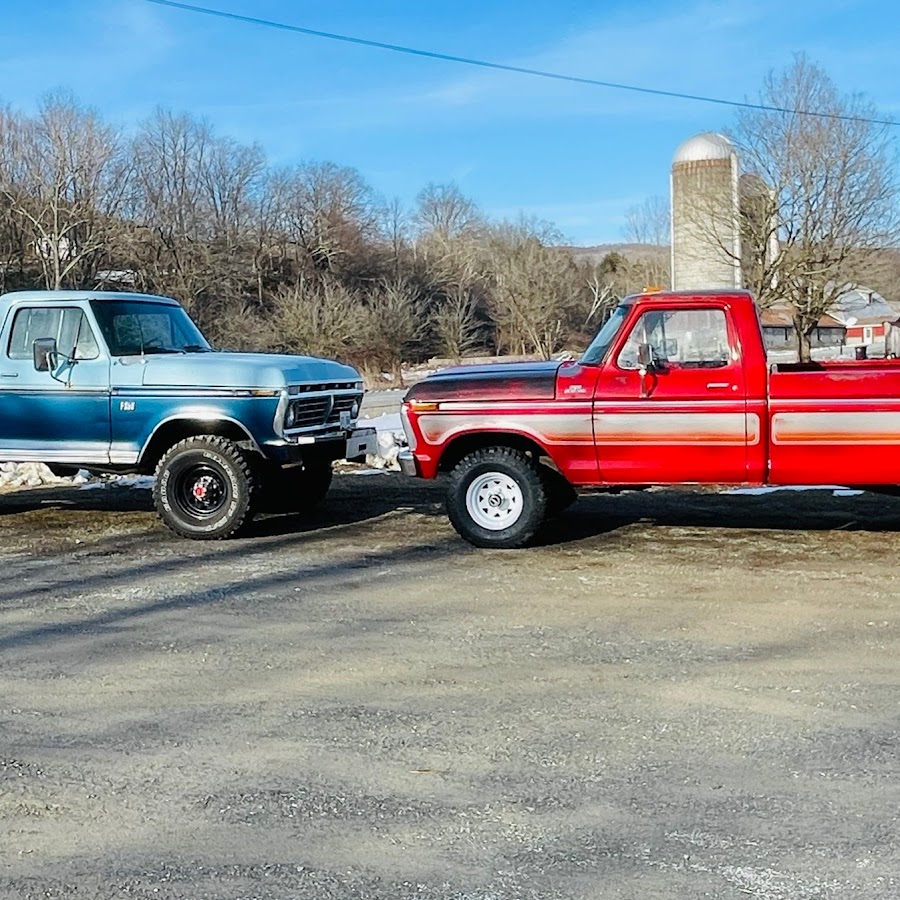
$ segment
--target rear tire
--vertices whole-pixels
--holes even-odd
[[[235,443],[222,437],[207,435],[188,438],[177,443],[164,454],[157,467],[153,496],[158,513],[169,529],[181,536],[194,539],[215,540],[235,536],[248,526],[254,515],[257,498],[257,477],[248,455]]]
[[[547,488],[538,463],[521,451],[506,447],[489,447],[469,453],[452,470],[446,506],[450,521],[460,536],[475,546],[485,548],[512,549],[524,546],[533,538],[543,522],[547,509]]]

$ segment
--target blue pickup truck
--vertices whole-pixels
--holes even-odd
[[[184,309],[174,299],[137,294],[71,291],[9,293],[0,297],[0,461],[45,463],[57,474],[72,474],[80,468],[96,472],[155,474],[154,503],[165,524],[176,533],[189,538],[220,539],[240,533],[266,501],[276,501],[281,508],[304,511],[322,499],[330,486],[334,459],[360,459],[376,450],[375,431],[355,428],[364,389],[357,370],[334,361],[310,357],[214,351]]]

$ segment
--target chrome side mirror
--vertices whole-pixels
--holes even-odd
[[[58,364],[58,352],[57,343],[54,338],[40,338],[33,341],[33,353],[34,367],[36,371],[51,371],[56,369]]]

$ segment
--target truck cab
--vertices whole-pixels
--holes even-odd
[[[680,484],[856,484],[894,486],[900,479],[894,455],[883,453],[884,447],[900,445],[900,365],[892,359],[769,366],[753,296],[743,291],[651,292],[624,299],[579,360],[454,369],[433,375],[412,388],[406,396],[403,415],[411,450],[400,461],[407,474],[428,478],[449,472],[448,514],[461,535],[481,546],[520,546],[533,536],[548,511],[558,511],[575,498],[574,487],[615,488]]]
[[[267,493],[302,508],[312,506],[329,488],[333,459],[359,457],[374,451],[374,433],[355,427],[364,390],[357,370],[336,362],[312,357],[216,352],[177,301],[166,297],[108,292],[44,291],[13,293],[0,297],[0,461],[42,462],[61,473],[78,471],[156,473],[154,499],[165,524],[181,535],[199,538],[225,538],[245,528]]]

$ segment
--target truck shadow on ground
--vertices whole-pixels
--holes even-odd
[[[148,539],[169,537],[176,540],[163,526],[156,515],[151,492],[148,488],[121,487],[111,484],[88,488],[66,485],[38,487],[0,493],[0,519],[5,520],[5,526],[29,530],[71,528],[92,532],[109,524],[116,524],[130,532],[144,531]],[[280,512],[263,508],[245,535],[249,538],[285,536],[362,523],[396,512],[435,514],[442,511],[443,488],[434,482],[414,482],[392,473],[373,477],[337,476],[327,498],[316,508],[301,512]]]
[[[537,539],[538,546],[553,546],[609,534],[633,526],[774,530],[900,532],[900,498],[867,492],[849,496],[834,496],[831,490],[780,491],[759,495],[730,494],[702,489],[655,489],[650,491],[615,494],[583,494],[573,506],[547,523]],[[93,532],[114,521],[141,539],[160,541],[176,540],[157,519],[150,490],[110,486],[88,490],[67,486],[42,487],[0,494],[0,517],[7,527],[29,529],[78,529]],[[413,513],[444,520],[444,483],[406,479],[393,473],[369,478],[343,476],[336,478],[332,491],[320,507],[304,513],[261,513],[246,536],[251,539],[308,534],[333,528],[365,523],[387,515]]]
[[[900,498],[867,492],[848,496],[834,495],[832,490],[777,491],[759,495],[730,494],[706,490],[670,489],[655,489],[650,491],[615,494],[585,494],[565,512],[548,522],[538,539],[538,544],[545,546],[570,543],[610,533],[637,524],[666,527],[712,528],[734,530],[771,530],[900,532]]]

